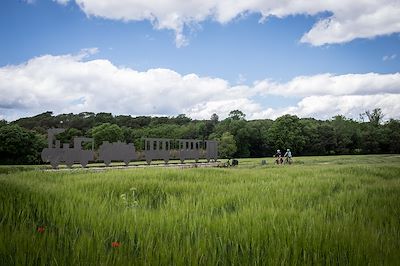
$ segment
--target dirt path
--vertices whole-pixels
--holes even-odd
[[[156,164],[149,164],[151,165],[143,164],[138,165],[118,166],[91,166],[83,168],[76,165],[71,168],[63,168],[55,169],[49,168],[42,171],[51,171],[49,172],[56,171],[96,171],[117,170],[121,170],[151,168],[182,168],[180,169],[187,168],[197,168],[214,167],[218,167],[221,163],[217,161],[218,162],[214,162],[184,163],[178,163],[162,164],[164,163]]]

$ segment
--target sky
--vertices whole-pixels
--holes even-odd
[[[360,113],[380,107],[387,118],[400,119],[400,2],[396,0],[327,0],[323,1],[295,0],[152,0],[1,0],[0,5],[0,119],[12,120],[49,111],[56,113],[109,112],[114,114],[174,116],[184,114],[194,119],[208,119],[214,113],[225,119],[231,110],[239,109],[245,113],[247,119],[274,119],[285,114],[328,120],[337,114],[358,120]]]

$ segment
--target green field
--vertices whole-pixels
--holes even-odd
[[[44,171],[37,167],[0,167],[0,265],[205,265],[270,265],[301,264],[400,265],[400,155],[371,155],[366,156],[296,157],[294,165],[274,166],[270,157],[267,166],[261,166],[261,159],[242,159],[238,168],[207,168],[175,169],[153,168],[124,170]],[[113,247],[112,242],[118,242],[121,246]]]

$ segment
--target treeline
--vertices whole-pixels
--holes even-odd
[[[54,115],[51,111],[32,117],[22,118],[12,122],[0,121],[0,162],[4,164],[29,164],[40,163],[40,153],[42,148],[46,146],[47,129],[54,127],[67,128],[65,132],[58,135],[62,143],[72,143],[73,136],[82,136],[93,137],[97,148],[103,140],[133,142],[139,150],[142,146],[142,137],[154,137],[178,139],[214,139],[219,141],[220,158],[235,157],[260,157],[271,156],[276,150],[290,148],[294,155],[368,154],[373,153],[400,153],[400,121],[392,119],[386,122],[382,122],[383,115],[380,109],[376,109],[371,112],[367,111],[360,116],[365,120],[356,121],[339,115],[329,120],[323,121],[310,118],[301,118],[291,115],[284,115],[273,121],[268,119],[247,121],[243,112],[237,110],[231,111],[228,118],[220,120],[217,114],[213,114],[208,120],[194,120],[183,114],[173,117],[160,117],[119,115],[115,116],[109,113],[96,113],[87,112],[76,114],[68,114]]]

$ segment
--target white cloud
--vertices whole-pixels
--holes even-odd
[[[63,5],[65,5],[70,1],[68,0],[53,0],[53,1]]]
[[[189,1],[171,0],[155,0],[151,1],[145,0],[74,0],[88,16],[96,16],[114,20],[131,21],[149,20],[156,29],[167,29],[174,30],[176,34],[176,43],[178,47],[188,44],[183,32],[185,27],[210,19],[214,20],[220,23],[227,23],[236,18],[248,13],[259,13],[262,17],[261,22],[270,16],[282,18],[287,16],[300,14],[309,15],[315,15],[322,12],[330,12],[332,15],[319,21],[301,38],[301,42],[309,43],[316,46],[327,44],[348,42],[357,38],[368,38],[400,32],[400,2],[396,0],[355,0],[351,1],[345,0],[329,0],[321,1],[299,0],[243,0],[239,1],[227,0],[193,0]],[[69,0],[54,0],[65,5]]]
[[[200,106],[209,102],[217,104],[224,104],[227,99],[231,108],[238,108],[243,106],[243,102],[247,101],[245,88],[239,86],[231,87],[227,81],[218,78],[200,77],[195,74],[181,75],[173,70],[165,69],[150,69],[144,72],[139,72],[129,68],[117,67],[107,60],[84,60],[92,50],[88,50],[75,55],[52,56],[48,55],[34,58],[23,64],[14,66],[7,66],[0,68],[0,110],[7,111],[10,117],[14,117],[11,110],[22,113],[33,114],[53,109],[56,113],[92,111],[97,112],[104,111],[119,114],[127,113],[136,115],[145,114],[156,114],[169,115],[185,113],[196,116],[191,110],[196,110],[196,106]]]
[[[240,73],[239,74],[236,81],[237,84],[241,84],[245,83],[247,79],[246,79],[245,75],[244,75]]]
[[[348,42],[357,38],[372,38],[383,35],[388,35],[393,33],[400,32],[400,1],[354,1],[359,4],[359,6],[354,6],[354,13],[344,12],[341,10],[333,11],[334,15],[328,18],[322,20],[315,24],[312,29],[301,38],[301,42],[309,43],[315,46],[325,45],[323,44],[343,43]]]
[[[366,94],[371,95],[386,93],[400,93],[400,73],[388,74],[380,74],[374,73],[358,74],[335,75],[328,73],[311,76],[299,76],[286,83],[277,83],[267,80],[260,81],[255,83],[255,89],[260,93],[265,94],[287,96],[299,96],[322,95],[355,95],[359,94],[364,95]]]
[[[222,100],[224,99],[218,100],[212,100],[207,102],[203,102],[196,104],[192,107],[187,109],[186,113],[191,117],[197,119],[206,119],[210,118],[212,114],[216,113],[222,118],[226,118],[230,111],[235,110],[242,110],[249,115],[250,119],[257,118],[252,115],[258,112],[263,108],[259,104],[247,98],[240,98],[234,99],[234,98],[227,96],[231,99]]]
[[[384,118],[399,118],[400,110],[400,94],[381,94],[377,95],[347,95],[335,96],[331,95],[315,96],[309,96],[304,98],[295,106],[277,109],[276,110],[270,109],[254,114],[255,117],[265,117],[276,118],[285,114],[292,114],[301,117],[314,117],[322,119],[329,119],[334,116],[340,114],[350,118],[356,118],[367,110],[372,110],[375,108],[381,108],[386,117]]]
[[[383,56],[382,60],[385,61],[392,60],[396,59],[397,55],[398,54],[393,54],[391,55],[387,55]]]
[[[47,55],[34,58],[20,65],[5,66],[0,68],[0,116],[9,120],[50,110],[56,113],[83,112],[87,111],[98,112],[110,112],[114,114],[153,115],[175,115],[184,113],[193,118],[208,118],[215,112],[222,118],[226,117],[231,110],[238,109],[243,111],[249,119],[266,118],[275,118],[286,113],[295,114],[301,117],[309,116],[325,119],[340,114],[357,119],[359,113],[379,107],[383,110],[387,118],[400,118],[400,73],[388,74],[379,74],[375,73],[339,75],[327,74],[297,77],[286,83],[278,83],[268,80],[256,82],[252,86],[242,85],[234,86],[224,79],[205,77],[201,77],[195,74],[182,75],[170,69],[151,69],[142,72],[129,68],[116,66],[109,61],[102,59],[91,60],[87,57],[98,50],[86,49],[77,54],[70,54],[57,56]],[[271,108],[262,104],[261,98],[274,94],[282,98],[282,108]],[[294,106],[286,106],[284,99],[288,96],[302,97]]]

